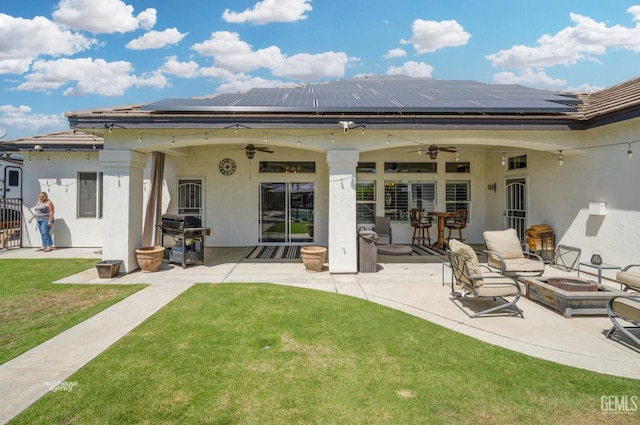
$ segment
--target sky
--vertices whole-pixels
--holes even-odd
[[[254,87],[269,87],[328,81],[374,74],[398,74],[448,80],[473,80],[485,83],[518,84],[542,89],[592,92],[640,76],[640,0],[188,0],[0,0],[0,128],[7,130],[6,139],[44,134],[70,128],[63,112],[151,102],[167,98],[186,98],[249,90]]]

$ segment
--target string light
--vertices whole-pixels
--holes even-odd
[[[506,159],[505,152],[502,152],[501,165],[503,167],[507,166],[506,165]]]
[[[175,136],[172,136],[172,145],[175,146]]]
[[[562,150],[559,151],[558,162],[559,166],[563,166],[564,162],[564,158],[562,154]]]
[[[333,133],[331,133],[331,143],[334,143],[335,141]]]
[[[208,134],[209,133],[205,132],[204,142],[207,143],[208,143]]]
[[[142,143],[142,134],[144,133],[140,132],[139,135],[138,142],[141,143]]]
[[[633,152],[631,147],[631,143],[628,144],[627,157],[628,159],[632,159],[633,155]]]
[[[460,161],[460,156],[458,152],[456,152],[455,161],[458,162]]]

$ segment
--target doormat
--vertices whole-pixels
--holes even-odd
[[[301,246],[257,246],[252,249],[249,252],[245,257],[245,259],[264,260],[289,260],[300,259],[300,252]]]

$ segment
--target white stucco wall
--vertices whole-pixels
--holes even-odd
[[[25,222],[31,215],[32,207],[36,205],[38,192],[45,191],[54,204],[56,220],[53,229],[54,243],[56,247],[102,247],[103,220],[96,218],[78,218],[77,209],[77,178],[78,172],[93,172],[101,171],[97,152],[88,154],[83,154],[60,152],[47,152],[32,153],[30,160],[25,155],[25,163],[23,169],[23,186],[24,212]],[[25,224],[23,243],[24,247],[38,247],[42,244],[35,222]]]

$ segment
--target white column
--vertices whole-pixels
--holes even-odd
[[[329,269],[330,273],[357,273],[357,233],[356,210],[356,169],[360,153],[356,150],[333,150],[327,152],[327,161],[329,169],[329,192],[328,245]]]
[[[103,215],[104,225],[102,253],[102,260],[123,260],[125,272],[130,272],[138,268],[135,252],[141,245],[142,237],[143,171],[147,161],[147,155],[127,150],[102,150],[99,156],[103,171]]]

